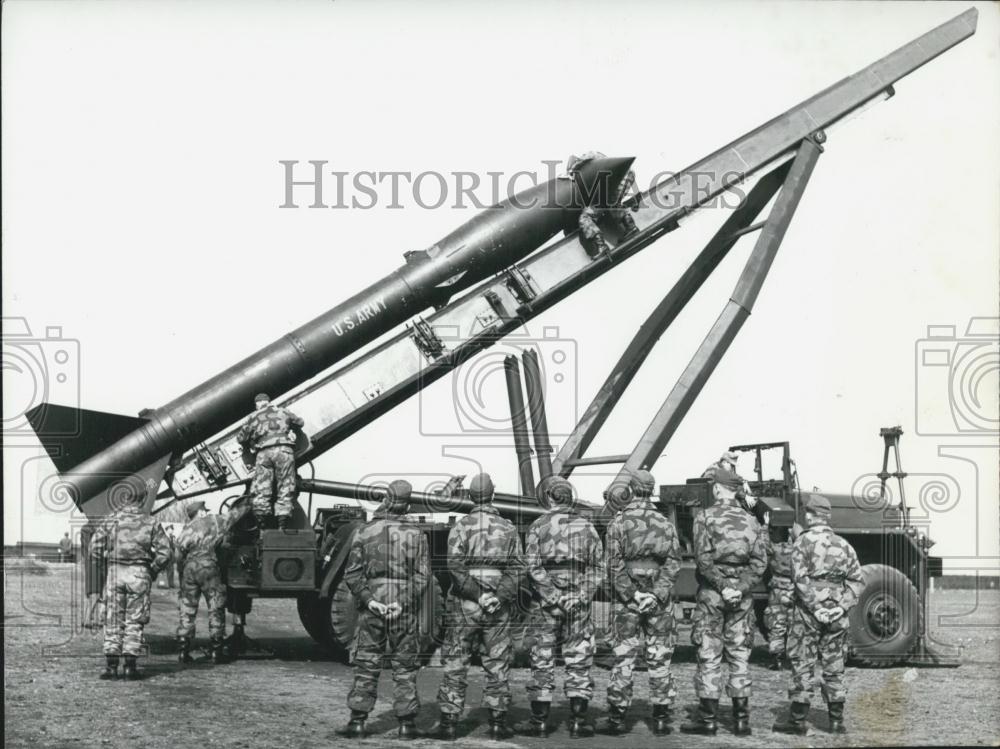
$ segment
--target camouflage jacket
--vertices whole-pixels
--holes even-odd
[[[792,586],[792,552],[793,544],[791,540],[779,542],[769,541],[768,555],[771,577],[770,586],[774,588],[791,590]]]
[[[493,593],[503,602],[512,601],[517,594],[524,568],[521,544],[517,529],[512,522],[500,516],[496,508],[491,505],[481,505],[459,520],[451,530],[448,539],[448,568],[453,580],[452,590],[457,596],[476,601],[485,592]],[[503,574],[495,584],[488,578],[480,578],[469,574],[469,568],[486,567],[502,570]]]
[[[296,439],[293,429],[304,427],[304,421],[289,410],[274,405],[270,405],[252,414],[238,433],[237,438],[238,442],[243,445],[249,445],[257,450],[281,445],[294,447]]]
[[[91,537],[89,555],[94,558],[99,559],[106,557],[109,564],[143,565],[148,567],[154,576],[168,564],[172,557],[171,543],[160,522],[143,513],[138,506],[128,506],[112,514],[101,524]]]
[[[535,595],[544,606],[557,606],[562,595],[561,590],[569,588],[591,600],[597,592],[604,576],[602,544],[596,530],[589,520],[569,508],[560,506],[553,509],[534,521],[530,527],[525,539],[525,565]]]
[[[661,603],[665,603],[669,598],[680,569],[680,553],[676,531],[672,522],[654,507],[649,498],[634,498],[610,523],[606,536],[608,566],[610,581],[616,596],[623,602],[630,602],[639,588],[629,570],[629,562],[652,560],[660,565],[658,573],[654,577],[651,591]]]
[[[755,518],[747,513],[731,500],[721,500],[695,514],[693,531],[698,581],[721,592],[726,587],[736,588],[745,594],[761,579],[767,567],[767,553],[766,534]]]
[[[175,542],[175,556],[178,566],[183,567],[188,559],[197,558],[215,561],[218,549],[233,526],[249,512],[251,506],[249,502],[244,502],[238,507],[234,508],[224,515],[207,515],[192,520],[182,529]]]
[[[852,546],[823,522],[811,526],[796,539],[792,553],[792,576],[796,593],[797,602],[812,614],[823,608],[833,608],[840,606],[847,612],[855,605],[864,587],[860,563]]]
[[[354,533],[343,578],[360,606],[365,609],[373,598],[372,581],[389,580],[406,583],[413,605],[418,602],[429,582],[431,574],[428,544],[425,534],[402,516],[380,511],[376,512],[372,519]]]

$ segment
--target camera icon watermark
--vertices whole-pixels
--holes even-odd
[[[53,437],[77,436],[80,432],[80,419],[78,409],[80,398],[80,345],[78,340],[63,337],[62,328],[57,326],[46,327],[44,337],[33,336],[26,319],[19,317],[4,317],[2,321],[2,362],[4,395],[3,436],[6,443],[9,439],[34,434],[31,421],[44,426],[44,436]],[[48,409],[38,407],[49,404],[58,404],[65,407],[59,409],[58,417]]]
[[[421,390],[418,399],[420,433],[426,436],[453,437],[509,435],[512,429],[509,403],[505,391],[505,360],[515,356],[523,381],[525,365],[522,356],[531,350],[536,353],[550,437],[564,436],[570,433],[578,417],[578,346],[576,340],[562,336],[557,326],[545,326],[541,336],[508,336],[450,372],[450,405],[443,406],[431,400],[438,394],[429,394],[427,389]],[[531,424],[532,409],[537,400],[524,390],[525,416]],[[450,337],[458,347],[466,338],[458,335],[448,336],[447,331],[435,330],[444,343],[448,347]]]
[[[926,518],[933,514],[941,514],[951,512],[956,509],[962,498],[962,487],[956,477],[943,473],[916,473],[906,472],[906,498],[909,518],[913,519]],[[900,503],[899,488],[896,479],[889,478],[883,486],[878,473],[866,473],[856,479],[851,489],[852,502],[857,509],[863,512],[883,512],[891,508],[898,508]]]
[[[916,342],[915,361],[915,432],[923,436],[955,436],[962,435],[997,436],[1000,429],[1000,317],[974,317],[969,320],[964,336],[958,336],[956,325],[928,325],[927,337]]]

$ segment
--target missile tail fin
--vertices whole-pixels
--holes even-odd
[[[43,402],[26,413],[29,423],[60,473],[67,473],[83,461],[108,447],[122,437],[149,422],[144,418],[57,405]]]

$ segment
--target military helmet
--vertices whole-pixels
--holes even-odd
[[[720,462],[731,462],[734,466],[738,463],[739,455],[736,451],[726,450],[720,458]]]
[[[831,505],[828,499],[821,495],[811,495],[804,508],[809,512],[816,515],[829,518],[832,512]]]
[[[633,485],[615,480],[605,491],[604,496],[606,501],[613,507],[617,509],[623,508],[632,498],[636,493]]]
[[[572,484],[567,480],[561,477],[555,476],[550,476],[540,482],[538,491],[548,498],[550,502],[561,505],[568,505],[573,502],[574,492]]]
[[[724,468],[721,468],[715,472],[714,478],[714,482],[734,492],[742,488],[743,482],[741,478],[735,473]]]
[[[633,493],[638,496],[645,497],[652,496],[655,491],[655,479],[649,470],[641,469],[634,472],[630,478],[629,485]]]
[[[489,503],[493,498],[495,488],[490,475],[487,473],[480,473],[473,477],[469,486],[469,499],[475,503]]]
[[[207,509],[206,508],[205,502],[198,500],[187,505],[186,512],[189,519],[193,519],[199,511]]]
[[[398,479],[391,482],[388,487],[384,505],[386,511],[398,514],[405,514],[409,508],[412,491],[412,485],[406,480]]]
[[[255,404],[260,402],[265,401],[269,402],[271,400],[270,396],[266,393],[261,392],[257,394],[254,398],[254,402]]]

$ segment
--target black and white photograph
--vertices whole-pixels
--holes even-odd
[[[4,747],[75,748],[442,746],[721,747],[1000,746],[1000,3],[806,0],[447,1],[357,0],[6,0],[0,8],[0,130],[2,277]]]

